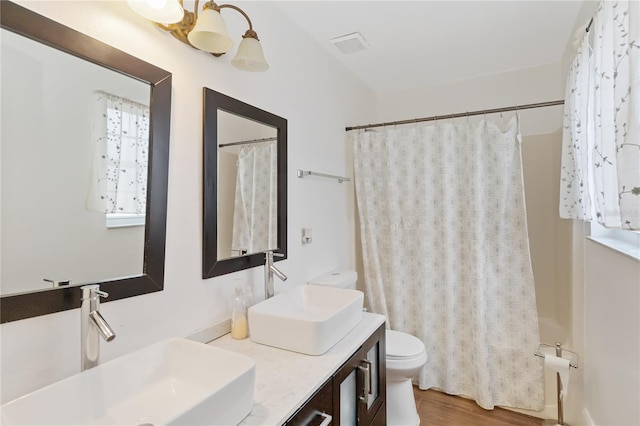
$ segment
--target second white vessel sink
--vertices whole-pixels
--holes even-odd
[[[250,357],[185,339],[175,338],[163,341],[130,353],[45,387],[5,404],[1,408],[1,424],[8,425],[237,425],[252,411],[255,382],[255,361]]]
[[[362,317],[363,293],[359,291],[314,285],[302,285],[287,292],[268,299],[249,308],[248,315],[251,340],[258,343],[310,355],[320,355],[326,352],[358,324]]]

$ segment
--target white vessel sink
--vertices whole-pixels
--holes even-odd
[[[3,425],[170,425],[236,425],[252,410],[255,378],[255,361],[246,356],[184,339],[175,338],[156,343],[50,385],[5,404],[1,408],[1,417]]]
[[[363,295],[360,291],[313,285],[303,285],[266,300],[251,307],[248,312],[251,341],[262,344],[310,355],[320,355],[326,352],[358,324],[362,317]]]

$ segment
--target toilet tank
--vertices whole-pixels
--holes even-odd
[[[320,276],[308,281],[308,284],[327,286],[337,288],[356,289],[357,276],[357,272],[352,270],[338,270]]]

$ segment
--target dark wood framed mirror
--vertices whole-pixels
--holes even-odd
[[[282,255],[274,260],[285,260],[287,256],[287,120],[283,118],[213,90],[204,87],[204,120],[203,137],[204,141],[203,230],[203,278],[208,278],[258,266],[265,264],[265,251],[269,250]],[[243,172],[247,163],[250,174]]]
[[[144,236],[141,271],[121,278],[110,278],[85,281],[61,287],[25,291],[13,290],[0,297],[1,323],[14,321],[80,307],[81,303],[80,284],[97,283],[110,295],[103,302],[111,301],[163,290],[164,283],[166,220],[171,104],[171,73],[157,67],[74,30],[8,1],[1,1],[0,6],[0,23],[3,30],[72,56],[79,59],[138,81],[149,86],[148,111],[148,166],[146,174],[146,209],[141,215],[144,219]],[[72,81],[82,73],[69,69]],[[58,86],[63,86],[69,82],[58,82]]]

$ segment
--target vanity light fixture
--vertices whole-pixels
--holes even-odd
[[[231,61],[232,65],[242,70],[258,72],[266,71],[269,67],[264,57],[263,51],[257,34],[253,29],[252,22],[246,13],[238,7],[230,4],[217,4],[211,0],[204,4],[202,9],[198,14],[199,6],[199,0],[195,0],[194,12],[183,9],[183,0],[128,0],[130,7],[138,14],[145,18],[155,22],[161,29],[168,31],[178,40],[197,49],[208,52],[217,57],[221,56],[232,48],[234,44],[228,34],[225,22],[220,12],[223,8],[232,9],[242,14],[249,24],[249,28],[244,34],[235,57]]]

